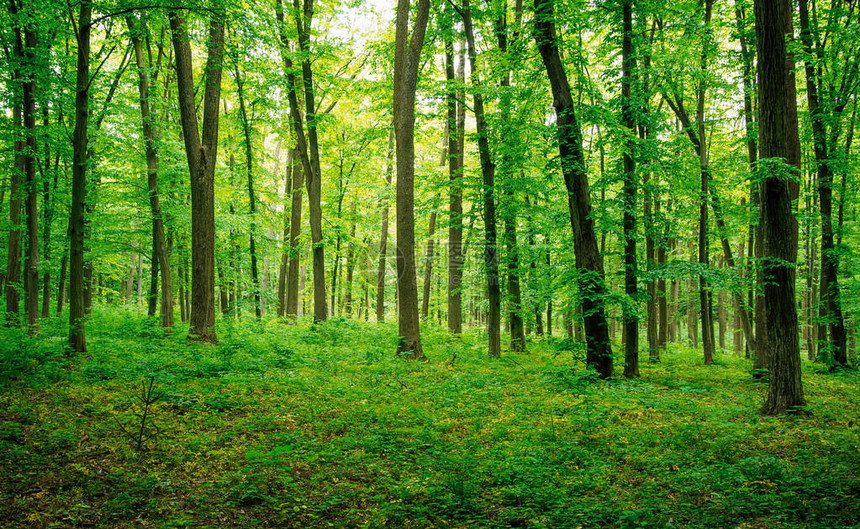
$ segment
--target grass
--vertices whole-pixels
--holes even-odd
[[[220,347],[188,344],[182,332],[163,338],[155,322],[121,310],[97,310],[88,327],[91,351],[70,360],[62,356],[63,321],[46,320],[42,340],[31,341],[12,330],[2,330],[0,349],[0,520],[9,527],[600,527],[857,527],[860,517],[860,377],[853,371],[831,374],[808,362],[803,368],[810,418],[767,418],[757,414],[767,386],[749,376],[749,362],[724,353],[715,366],[703,366],[699,351],[673,345],[658,364],[642,364],[640,380],[595,381],[583,368],[577,344],[545,338],[528,343],[531,353],[487,359],[481,333],[473,330],[457,340],[438,327],[423,328],[428,364],[406,361],[395,356],[396,327],[336,319],[316,327],[252,321],[219,327]],[[141,394],[151,382],[153,393],[143,425]],[[136,449],[139,432],[145,433],[141,450]]]

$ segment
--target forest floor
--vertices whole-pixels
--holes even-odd
[[[700,351],[672,344],[659,364],[642,363],[640,380],[595,381],[584,370],[580,346],[566,339],[542,338],[529,342],[530,353],[487,359],[481,332],[473,331],[453,340],[444,329],[428,326],[423,330],[427,364],[395,357],[396,327],[336,319],[316,327],[252,321],[218,327],[221,346],[190,345],[180,330],[165,339],[154,321],[115,308],[97,310],[88,324],[90,352],[67,360],[62,353],[65,322],[46,319],[41,340],[29,340],[10,329],[0,331],[0,523],[6,527],[523,527],[533,528],[632,527],[856,527],[860,520],[860,377],[855,370],[832,374],[816,364],[804,362],[804,384],[811,417],[764,418],[758,413],[767,385],[750,377],[748,361],[724,352],[713,366],[702,366]],[[154,400],[142,422],[143,400]],[[151,388],[151,399],[140,399]]]

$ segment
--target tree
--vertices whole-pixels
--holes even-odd
[[[603,261],[597,245],[581,134],[567,76],[558,49],[559,38],[556,33],[554,15],[553,0],[535,0],[535,39],[551,85],[555,110],[561,167],[568,195],[568,206],[574,238],[574,250],[577,269],[577,283],[582,306],[586,344],[586,363],[597,370],[601,377],[606,378],[613,376],[613,362],[605,309],[606,286],[604,280]]]
[[[253,151],[251,137],[251,125],[246,104],[246,99],[244,93],[244,81],[239,70],[238,58],[234,58],[234,77],[236,84],[244,142],[244,146],[249,206],[249,211],[251,218],[249,241],[249,248],[251,259],[251,269],[255,311],[255,315],[259,320],[262,316],[260,279],[259,281],[256,241],[257,224],[256,220],[257,208],[257,201],[254,188],[254,178]]]
[[[90,47],[92,6],[88,0],[83,0],[79,6],[78,27],[77,76],[75,106],[75,127],[73,135],[73,162],[71,211],[69,225],[70,247],[69,272],[69,314],[70,322],[69,341],[71,349],[77,352],[85,352],[87,347],[84,322],[85,310],[84,287],[84,268],[85,210],[88,160],[88,142],[90,70]]]
[[[483,179],[482,197],[484,222],[484,259],[488,296],[488,312],[487,327],[489,356],[498,357],[501,353],[501,324],[500,320],[501,306],[501,298],[498,260],[495,189],[495,164],[491,157],[483,98],[480,88],[480,79],[477,67],[477,55],[469,0],[464,0],[461,13],[465,28],[471,72],[471,81],[475,91],[473,95],[481,170]]]
[[[192,221],[192,291],[189,338],[207,342],[216,342],[217,338],[213,327],[215,322],[214,279],[215,264],[214,251],[215,228],[214,217],[214,177],[217,152],[219,109],[224,48],[224,20],[220,13],[215,13],[210,17],[205,87],[203,101],[202,136],[199,128],[195,101],[191,49],[185,18],[173,10],[169,14],[175,58],[180,116],[191,183]]]
[[[636,123],[634,103],[631,91],[636,64],[636,58],[633,43],[632,10],[632,0],[622,0],[622,38],[621,123],[626,129],[628,140],[622,156],[623,172],[623,187],[622,192],[624,208],[623,216],[624,254],[624,273],[625,293],[632,298],[626,301],[624,313],[625,339],[625,359],[624,376],[628,378],[639,377],[638,357],[639,339],[638,311],[635,303],[637,292],[636,223],[635,215],[636,211],[637,179],[634,155]]]
[[[299,158],[295,148],[291,157],[294,162],[292,166],[292,186],[291,201],[289,267],[287,278],[287,291],[286,314],[287,318],[294,318],[298,315],[299,284],[301,219],[302,211],[302,188],[303,172],[301,164],[294,161]]]
[[[459,54],[459,68],[455,79],[454,50],[452,30],[446,27],[445,38],[445,67],[447,88],[446,93],[446,114],[448,134],[448,162],[450,189],[449,194],[448,261],[448,328],[450,333],[457,335],[462,333],[462,283],[464,259],[463,252],[463,212],[462,205],[463,195],[464,135],[465,110],[464,101],[465,95],[462,89],[458,89],[457,82],[462,80],[465,58],[463,54]]]
[[[327,311],[325,287],[325,263],[322,233],[321,186],[321,173],[316,123],[317,118],[309,47],[310,43],[310,27],[313,16],[313,0],[306,0],[302,6],[299,0],[294,0],[295,22],[298,33],[299,46],[304,56],[302,63],[302,85],[305,103],[305,116],[302,118],[298,97],[298,85],[289,51],[289,42],[286,31],[282,1],[277,0],[275,7],[276,15],[279,25],[279,37],[281,45],[281,54],[287,76],[289,106],[293,130],[296,135],[296,144],[307,186],[312,244],[314,285],[314,322],[323,322],[327,317]],[[307,122],[307,136],[305,132],[305,122]]]
[[[150,38],[145,14],[139,19],[129,14],[126,19],[132,42],[138,74],[138,83],[140,103],[140,111],[146,160],[147,185],[152,219],[152,232],[153,252],[156,258],[153,262],[153,274],[161,273],[161,325],[168,329],[173,328],[173,310],[172,269],[169,256],[158,184],[159,159],[157,147],[158,137],[158,128],[155,122],[155,102],[150,100],[150,86],[156,82],[161,69],[161,64],[164,54],[160,43],[157,51],[155,65],[152,60],[153,53],[151,49],[145,49],[144,44],[149,48]]]
[[[788,412],[799,413],[805,404],[801,373],[794,279],[792,271],[795,260],[792,255],[792,209],[789,182],[790,171],[785,164],[788,154],[788,140],[785,134],[788,97],[785,83],[786,57],[783,4],[781,0],[755,0],[758,73],[759,117],[759,170],[762,174],[760,189],[761,211],[759,220],[762,226],[764,258],[763,267],[766,304],[766,322],[770,378],[766,400],[761,410],[765,415],[775,415]]]
[[[827,314],[827,325],[830,336],[833,366],[848,366],[847,339],[838,280],[839,272],[839,255],[834,243],[833,212],[833,200],[834,174],[832,158],[841,132],[842,115],[850,99],[851,92],[856,90],[856,83],[848,80],[857,76],[860,63],[856,57],[845,59],[846,65],[838,82],[832,84],[830,97],[822,101],[819,94],[822,87],[822,73],[819,64],[825,61],[824,47],[817,30],[811,25],[808,0],[800,0],[799,5],[802,43],[806,53],[805,70],[808,104],[811,120],[813,147],[817,169],[817,183],[821,223],[821,279],[819,291]],[[813,38],[819,41],[813,45]]]
[[[398,0],[395,33],[394,82],[394,128],[396,147],[397,203],[397,259],[399,308],[398,317],[399,343],[397,351],[413,359],[425,359],[420,338],[417,286],[414,245],[414,146],[415,98],[420,58],[429,17],[430,0],[420,0],[411,36],[408,29],[409,9],[409,0]]]
[[[384,322],[385,312],[385,278],[387,267],[386,261],[388,251],[387,247],[388,243],[389,219],[389,204],[387,192],[391,185],[394,168],[393,160],[394,152],[394,130],[392,129],[389,135],[387,160],[385,171],[385,182],[384,193],[382,201],[382,215],[377,273],[376,319],[380,323]]]

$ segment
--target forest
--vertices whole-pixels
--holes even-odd
[[[0,21],[0,525],[11,527],[211,527],[848,528],[860,523],[860,271],[856,124],[860,86],[860,3],[856,0],[396,0],[3,0]]]

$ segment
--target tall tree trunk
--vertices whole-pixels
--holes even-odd
[[[396,148],[397,194],[397,256],[399,309],[398,314],[398,327],[399,337],[398,352],[414,359],[425,359],[420,338],[414,246],[414,112],[418,73],[420,66],[420,56],[429,17],[430,0],[420,0],[411,36],[408,29],[409,10],[409,0],[398,0],[395,31],[394,84],[393,108]]]
[[[625,294],[631,298],[624,304],[625,356],[624,376],[628,378],[639,377],[639,362],[638,358],[639,340],[639,320],[636,299],[638,293],[637,276],[636,235],[637,179],[634,156],[636,123],[631,92],[636,62],[635,52],[633,47],[632,10],[632,0],[622,0],[622,66],[621,89],[621,123],[628,131],[629,139],[622,155],[623,175],[622,201],[623,205],[624,269]]]
[[[602,378],[612,377],[613,363],[604,306],[606,293],[602,257],[598,250],[593,219],[591,213],[591,203],[580,128],[577,121],[569,84],[558,49],[559,38],[556,34],[553,9],[553,0],[535,0],[535,38],[551,84],[554,106],[556,111],[561,165],[567,190],[571,224],[573,230],[576,265],[580,270],[578,277],[579,293],[583,310],[586,341],[586,363],[596,369]]]
[[[52,226],[54,215],[55,194],[58,186],[60,153],[58,149],[53,167],[53,188],[50,181],[51,167],[50,158],[51,154],[49,137],[46,132],[44,136],[44,155],[43,164],[41,165],[43,181],[43,210],[42,249],[44,268],[42,278],[42,299],[41,318],[48,318],[50,314],[50,303],[52,286],[51,279],[51,246]],[[50,124],[49,117],[49,109],[47,104],[43,104],[42,110],[44,130],[48,130]],[[60,110],[58,122],[63,124],[63,114]]]
[[[6,325],[20,326],[19,312],[20,308],[21,268],[21,232],[20,219],[22,203],[21,198],[22,179],[24,174],[24,140],[16,140],[14,145],[15,161],[10,180],[10,226],[7,244],[7,271],[5,293],[6,291]],[[14,105],[13,110],[13,120],[18,127],[22,127],[22,113],[20,105]]]
[[[488,135],[481,92],[476,90],[474,94],[474,112],[476,120],[480,161],[483,180],[482,198],[485,227],[485,244],[484,259],[488,291],[488,352],[490,357],[498,357],[501,353],[501,345],[500,336],[501,332],[500,309],[501,299],[498,264],[495,191],[495,165],[490,156]],[[472,84],[476,89],[481,87],[477,68],[477,54],[471,17],[471,9],[468,0],[464,0],[462,14],[467,40]]]
[[[394,149],[394,132],[393,128],[389,135],[388,152],[385,175],[386,180],[385,191],[383,195],[381,231],[380,237],[377,278],[376,314],[377,322],[383,323],[385,315],[385,278],[387,266],[386,260],[388,251],[387,246],[389,226],[389,209],[388,192],[392,183],[394,167],[393,161]]]
[[[66,299],[66,283],[69,257],[68,245],[64,249],[63,255],[61,259],[60,274],[58,283],[57,304],[57,316],[61,317]]]
[[[321,186],[321,173],[317,129],[317,111],[315,101],[313,78],[311,66],[310,39],[311,25],[313,17],[313,0],[293,0],[299,47],[304,57],[302,64],[302,80],[307,128],[306,152],[309,163],[305,173],[307,187],[312,246],[314,289],[314,321],[318,323],[327,320],[324,247],[322,232]],[[294,125],[301,128],[301,121]]]
[[[39,306],[39,221],[37,203],[38,191],[36,177],[36,106],[36,50],[37,44],[35,30],[31,21],[22,22],[19,18],[15,23],[15,54],[24,70],[20,74],[23,97],[22,111],[24,131],[23,166],[24,172],[23,187],[25,198],[24,204],[27,235],[27,250],[24,261],[24,277],[25,311],[27,315],[27,324],[28,334],[33,335],[38,332]],[[13,18],[20,16],[18,2],[11,0],[11,14]]]
[[[448,138],[448,158],[450,189],[449,193],[448,268],[448,327],[450,334],[459,335],[462,331],[462,279],[465,256],[463,250],[463,212],[462,208],[463,180],[463,157],[465,110],[464,101],[465,95],[463,90],[456,87],[455,80],[454,55],[452,38],[449,33],[445,43],[446,65],[446,80],[449,88],[446,93]],[[459,66],[455,77],[459,81],[463,79],[465,56],[461,53],[459,57]]]
[[[290,233],[291,229],[290,214],[291,199],[292,195],[291,190],[293,165],[292,148],[287,153],[287,162],[285,170],[284,197],[284,223],[281,261],[279,273],[278,288],[278,308],[277,313],[279,318],[283,318],[286,314],[288,280],[290,252]]]
[[[145,15],[139,21],[129,14],[127,20],[133,45],[138,74],[139,102],[141,114],[147,167],[147,182],[152,220],[153,255],[153,276],[161,275],[161,325],[169,330],[174,326],[171,268],[158,187],[158,177],[159,161],[157,147],[159,131],[154,122],[154,102],[150,102],[150,85],[156,81],[161,65],[161,45],[158,50],[158,60],[156,64],[151,63],[152,49],[144,49],[144,42],[149,42]]]
[[[151,317],[155,316],[157,309],[158,284],[159,268],[155,247],[155,242],[153,237],[153,245],[150,256],[150,281],[147,299],[147,316]]]
[[[523,353],[526,349],[523,321],[520,273],[517,237],[517,211],[514,179],[516,174],[512,153],[517,147],[518,138],[516,130],[511,128],[511,111],[513,95],[511,91],[511,68],[517,68],[518,58],[514,52],[509,52],[506,17],[507,1],[501,3],[504,10],[496,22],[496,33],[500,52],[507,57],[505,63],[511,66],[505,68],[501,81],[500,105],[502,128],[501,167],[503,196],[505,200],[501,213],[504,229],[504,238],[507,257],[507,301],[510,333],[511,337],[511,351]],[[522,4],[521,0],[516,5],[516,17],[521,18]],[[512,37],[512,45],[516,47],[518,35],[515,31]]]
[[[801,38],[808,57],[805,66],[808,105],[810,111],[814,150],[817,167],[819,210],[821,218],[821,279],[820,290],[821,302],[827,311],[827,319],[832,352],[832,366],[847,366],[847,340],[838,281],[839,256],[834,243],[832,193],[834,178],[830,157],[832,153],[830,148],[839,136],[839,122],[845,104],[839,102],[829,117],[819,100],[819,83],[815,64],[824,57],[814,55],[808,5],[807,0],[799,0],[800,12]],[[829,142],[827,127],[829,121],[833,140]]]
[[[356,215],[357,211],[357,200],[354,195],[351,200],[350,215],[350,238],[347,242],[346,273],[346,289],[344,301],[345,316],[352,317],[353,312],[353,285],[355,262],[355,246],[354,242],[356,237],[357,221]]]
[[[669,308],[667,287],[667,283],[663,274],[661,273],[656,283],[656,294],[658,302],[659,312],[659,328],[657,340],[658,350],[665,350],[669,339],[671,320],[669,316]],[[661,270],[664,269],[667,263],[667,247],[669,243],[668,237],[664,234],[660,238],[656,253],[656,267]],[[659,219],[661,203],[659,200],[654,200],[654,214]]]
[[[432,211],[430,218],[426,256],[422,298],[422,310],[421,314],[424,319],[428,318],[429,312],[429,301],[431,288],[432,274],[432,267],[434,255],[434,244],[435,228],[437,217],[437,211]],[[445,157],[443,156],[443,162]]]
[[[214,279],[215,271],[214,242],[215,237],[214,216],[214,175],[217,152],[219,107],[224,43],[224,19],[218,14],[213,14],[210,20],[207,64],[205,70],[207,74],[203,101],[204,111],[201,135],[199,130],[195,103],[191,49],[185,20],[174,11],[169,16],[174,49],[180,113],[191,184],[192,218],[192,291],[189,338],[209,342],[218,341],[213,328],[215,321]]]
[[[735,0],[735,11],[743,69],[744,114],[745,118],[746,144],[748,153],[749,168],[751,174],[757,169],[758,149],[756,137],[753,104],[755,93],[755,82],[753,68],[754,52],[749,49],[745,21],[746,17],[742,2]],[[759,377],[767,370],[768,364],[767,352],[768,348],[767,341],[765,301],[761,288],[755,288],[750,293],[754,312],[755,332],[754,338],[747,336],[749,350],[753,350],[754,362],[754,376]],[[751,225],[748,249],[749,257],[755,257],[758,262],[763,256],[762,228],[760,224]],[[750,206],[753,211],[760,210],[760,197],[757,184],[752,184]],[[763,272],[760,266],[754,267],[756,276],[755,284],[761,286],[763,279]]]
[[[761,184],[761,208],[760,223],[763,227],[764,257],[764,295],[768,299],[766,319],[770,376],[767,397],[761,412],[770,415],[802,411],[798,408],[805,404],[801,376],[793,268],[792,249],[792,212],[791,197],[786,170],[782,165],[787,157],[789,149],[785,132],[787,125],[786,53],[783,6],[782,0],[755,0],[755,11],[759,76],[759,141],[761,158],[768,173]]]
[[[728,239],[728,230],[725,224],[722,211],[722,203],[716,190],[710,181],[712,177],[708,171],[709,187],[709,192],[711,199],[711,207],[713,211],[723,251],[723,257],[726,265],[730,268],[735,268],[736,264],[732,252],[730,242]],[[739,321],[745,337],[748,343],[753,344],[754,340],[749,314],[740,289],[734,289],[733,294],[736,309],[739,313]],[[720,342],[721,347],[724,347],[724,343]],[[742,198],[742,205],[745,203]]]
[[[708,199],[710,179],[710,172],[708,168],[708,150],[705,132],[705,81],[704,76],[707,69],[707,43],[703,43],[702,52],[700,59],[700,70],[703,77],[699,82],[697,93],[697,117],[701,182],[700,214],[699,219],[699,262],[702,267],[703,272],[709,268],[708,208]],[[699,276],[699,289],[700,311],[702,326],[702,340],[705,365],[712,364],[715,351],[713,317],[711,309],[711,292],[704,273]],[[710,34],[711,17],[714,0],[705,0],[705,25],[707,34]]]
[[[238,62],[234,61],[234,74],[239,102],[241,119],[243,131],[249,205],[249,211],[251,219],[250,225],[249,244],[255,313],[258,320],[262,317],[261,296],[261,291],[258,267],[258,261],[256,245],[256,233],[257,229],[256,218],[256,199],[254,187],[253,154],[251,139],[251,125],[248,117],[243,89],[244,83],[239,71]]]
[[[287,293],[286,316],[293,319],[297,318],[300,291],[299,284],[300,253],[299,242],[301,231],[302,201],[302,181],[303,175],[302,164],[294,163],[292,170],[293,176],[290,227],[290,257],[287,281]],[[293,154],[294,161],[297,154],[294,149]]]
[[[79,6],[77,69],[75,112],[75,127],[73,135],[73,166],[71,211],[69,227],[70,243],[69,282],[69,310],[70,324],[69,341],[71,349],[76,352],[85,352],[87,349],[84,320],[85,312],[84,286],[84,262],[85,214],[88,144],[89,97],[90,78],[89,71],[90,64],[91,6],[90,0],[83,0]]]

